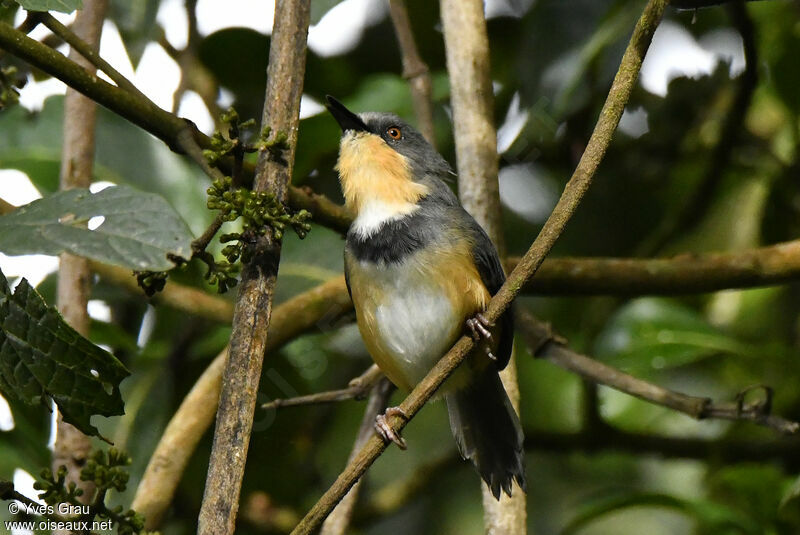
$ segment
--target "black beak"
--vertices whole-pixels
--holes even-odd
[[[343,104],[333,97],[329,95],[326,96],[328,110],[333,116],[339,124],[343,132],[350,130],[357,131],[369,131],[369,129],[365,123],[354,113],[347,109]]]

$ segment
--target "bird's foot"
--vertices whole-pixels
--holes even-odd
[[[473,317],[466,320],[466,326],[470,333],[473,340],[478,341],[482,339],[488,340],[492,340],[492,334],[488,329],[492,327],[492,325],[483,314],[479,313]]]
[[[488,341],[492,341],[492,335],[489,330],[493,325],[482,313],[478,313],[472,318],[466,319],[466,326],[473,340],[477,342],[483,340]],[[496,360],[496,356],[492,352],[490,347],[487,344],[484,349],[487,356],[492,360]]]
[[[388,423],[387,418],[393,416],[398,416],[407,421],[408,421],[408,418],[404,411],[399,407],[388,407],[384,413],[377,416],[375,423],[375,430],[386,442],[393,442],[400,448],[404,450],[408,448],[405,441],[399,433],[395,431]]]

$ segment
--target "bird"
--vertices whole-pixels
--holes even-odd
[[[511,497],[513,480],[525,491],[523,436],[520,422],[498,375],[510,359],[513,339],[513,309],[509,309],[492,325],[483,314],[489,301],[505,282],[505,275],[496,248],[484,230],[461,205],[447,183],[455,174],[448,163],[419,132],[395,114],[378,112],[353,113],[332,96],[327,96],[327,108],[342,129],[338,160],[336,164],[345,204],[355,217],[346,234],[344,249],[345,280],[354,306],[358,328],[368,352],[384,374],[399,388],[410,392],[464,333],[476,340],[475,349],[436,393],[446,401],[451,430],[462,458],[470,460],[497,500],[502,491]],[[376,429],[386,441],[393,441],[405,450],[405,441],[387,424],[387,415],[406,417],[399,407],[391,407],[376,419]]]

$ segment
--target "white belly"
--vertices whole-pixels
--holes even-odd
[[[370,292],[361,299],[355,299],[359,324],[366,342],[371,337],[372,342],[367,344],[376,361],[393,382],[404,388],[411,388],[420,381],[450,347],[461,331],[461,320],[444,288],[430,282],[430,278],[416,266],[410,269],[408,265],[379,266],[371,263],[359,263],[360,279],[370,281]],[[354,296],[360,289],[353,288]]]

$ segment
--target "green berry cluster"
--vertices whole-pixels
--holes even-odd
[[[143,290],[148,297],[152,297],[156,293],[162,291],[165,285],[168,275],[167,271],[135,271],[134,273],[136,276],[138,284]]]
[[[282,162],[282,154],[288,147],[288,135],[281,131],[276,132],[274,137],[270,139],[272,129],[268,126],[262,130],[256,142],[251,144],[244,141],[241,136],[256,125],[255,120],[251,119],[242,121],[234,108],[230,108],[220,116],[220,121],[229,124],[228,136],[224,136],[220,131],[215,131],[211,138],[211,147],[203,151],[204,156],[211,165],[217,165],[220,160],[230,155],[239,160],[243,157],[244,153],[251,153],[259,151],[269,151],[271,158]]]
[[[126,489],[129,477],[126,467],[131,463],[131,459],[124,452],[112,447],[106,452],[98,449],[92,453],[80,473],[80,480],[93,482],[96,488],[93,498],[88,504],[84,504],[78,499],[84,492],[73,482],[66,483],[68,472],[65,466],[60,466],[54,475],[50,469],[44,469],[33,487],[41,491],[40,498],[50,505],[66,503],[78,506],[88,505],[88,514],[81,515],[83,520],[104,519],[113,521],[120,535],[141,534],[144,527],[144,518],[132,510],[125,510],[121,505],[109,509],[105,503],[107,492],[112,489],[121,492]]]
[[[217,262],[210,253],[204,251],[196,256],[207,264],[208,269],[204,277],[211,285],[217,286],[217,291],[221,294],[227,292],[230,288],[235,287],[238,283],[238,275],[240,271],[240,265],[230,261]]]
[[[293,214],[287,212],[286,207],[276,199],[274,195],[266,192],[257,192],[244,188],[233,189],[231,176],[220,180],[216,180],[207,191],[209,197],[207,205],[209,209],[221,211],[225,221],[233,221],[242,217],[244,231],[253,235],[265,235],[267,227],[272,227],[274,239],[281,240],[286,227],[290,226],[302,240],[311,229],[309,222],[311,215],[308,211],[302,210]],[[232,241],[234,234],[228,234],[223,242]]]

